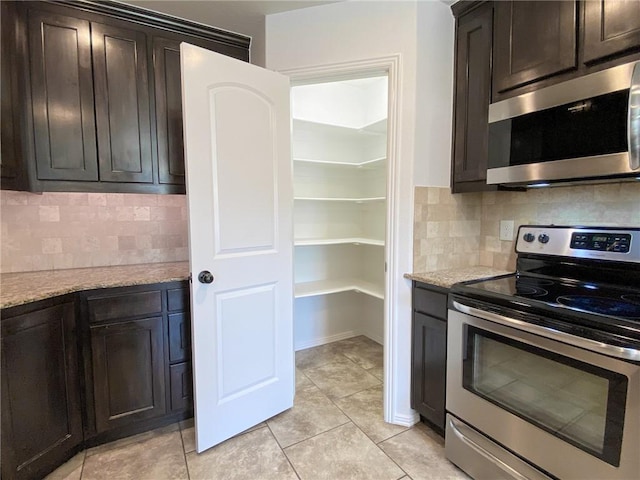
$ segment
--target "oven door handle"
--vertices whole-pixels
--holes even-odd
[[[506,326],[511,327],[534,334],[601,354],[625,360],[636,361],[640,361],[640,350],[616,346],[566,333],[554,329],[515,319],[469,306],[454,300],[452,303],[455,308],[464,313]]]

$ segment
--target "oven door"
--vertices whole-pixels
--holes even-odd
[[[611,479],[640,478],[640,456],[637,451],[640,440],[640,365],[622,361],[480,318],[482,313],[477,316],[450,310],[448,320],[447,387],[447,411],[496,442],[551,475],[564,479],[606,478]]]

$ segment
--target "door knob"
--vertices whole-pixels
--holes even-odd
[[[214,276],[208,271],[206,270],[199,272],[198,279],[201,283],[208,284],[212,283],[214,280]]]

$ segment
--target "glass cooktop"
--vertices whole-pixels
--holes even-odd
[[[472,282],[465,284],[465,290],[469,289],[481,295],[508,297],[514,302],[522,306],[533,305],[540,303],[573,311],[578,315],[582,312],[591,314],[608,316],[617,318],[640,321],[640,290],[627,289],[615,286],[588,283],[570,280],[553,279],[523,274],[514,274],[510,276]]]

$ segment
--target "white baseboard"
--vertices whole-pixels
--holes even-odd
[[[363,333],[361,334],[381,345],[384,345],[384,339],[381,337],[376,336],[378,335],[374,335],[366,333]]]
[[[342,340],[353,337],[359,335],[359,334],[352,331],[345,332],[325,337],[317,338],[307,342],[296,343],[295,347],[295,351],[301,350],[313,347],[318,346],[337,341]]]
[[[407,427],[410,427],[418,423],[420,420],[419,414],[415,411],[413,414],[409,415],[398,414],[398,413],[394,414],[392,419],[390,423]]]

